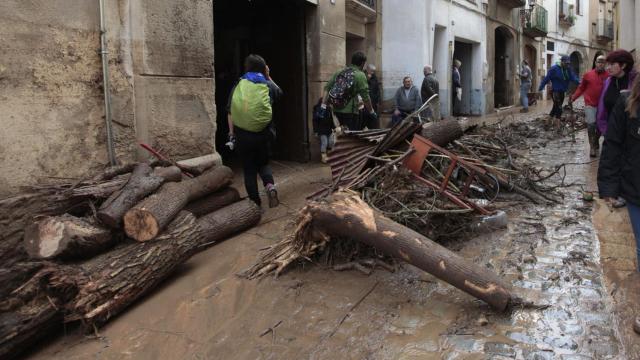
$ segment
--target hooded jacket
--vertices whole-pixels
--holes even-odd
[[[566,92],[569,86],[569,82],[573,82],[580,85],[580,81],[570,68],[565,69],[558,65],[553,65],[549,70],[539,87],[539,91],[543,91],[546,85],[550,80],[552,83],[552,88],[553,92]]]

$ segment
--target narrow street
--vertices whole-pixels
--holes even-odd
[[[356,271],[336,272],[319,265],[296,267],[277,279],[269,278],[259,281],[244,280],[234,275],[252,264],[261,249],[283,238],[291,229],[286,227],[305,201],[305,196],[330,180],[325,166],[275,162],[274,171],[280,179],[283,206],[267,212],[259,226],[196,255],[162,286],[98,332],[97,337],[85,337],[73,328],[30,357],[34,359],[145,359],[168,358],[201,359],[294,359],[632,359],[640,356],[629,322],[619,316],[611,293],[621,284],[614,274],[625,280],[635,267],[632,256],[627,256],[626,268],[618,262],[605,280],[600,246],[592,220],[593,204],[582,200],[581,189],[593,190],[597,163],[590,162],[586,148],[586,133],[581,131],[575,144],[568,137],[550,141],[545,146],[531,149],[530,156],[549,167],[567,162],[566,171],[565,184],[574,184],[561,189],[565,201],[550,207],[523,204],[508,210],[509,224],[506,230],[480,235],[460,245],[461,256],[493,269],[511,283],[518,294],[534,303],[535,307],[518,308],[504,314],[495,313],[483,303],[409,265],[404,265],[395,273],[377,269],[370,277]],[[627,299],[619,288],[615,296],[622,309],[628,308]],[[600,221],[598,232],[613,231],[605,221]],[[526,119],[533,119],[536,114],[527,114]],[[526,117],[516,115],[517,122]]]

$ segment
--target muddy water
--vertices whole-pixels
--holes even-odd
[[[548,207],[537,206],[511,210],[509,229],[480,236],[464,244],[461,255],[481,265],[488,266],[504,276],[520,294],[540,305],[551,305],[545,309],[518,309],[506,314],[496,314],[483,303],[411,266],[403,266],[395,274],[379,270],[369,277],[356,272],[334,272],[319,265],[311,265],[291,271],[280,278],[249,282],[234,275],[252,263],[260,249],[281,239],[287,232],[285,226],[304,202],[304,196],[328,178],[328,170],[322,167],[281,164],[274,168],[280,183],[283,206],[267,213],[260,226],[197,255],[162,287],[101,330],[99,338],[87,338],[72,331],[34,354],[33,359],[430,359],[616,359],[625,357],[617,339],[615,320],[610,314],[610,300],[602,278],[598,245],[590,219],[591,206],[578,199],[579,185],[563,189],[565,200],[559,205]],[[550,142],[546,147],[532,150],[532,155],[549,164],[589,161],[584,155],[584,139],[580,135],[576,144],[559,141]],[[585,182],[589,166],[570,166],[566,182]]]

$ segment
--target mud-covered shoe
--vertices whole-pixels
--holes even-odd
[[[269,207],[272,208],[276,207],[279,205],[279,201],[277,191],[274,185],[272,184],[268,184],[267,187],[267,195],[269,203]]]
[[[321,153],[321,162],[325,164],[328,162],[328,157],[326,153]]]

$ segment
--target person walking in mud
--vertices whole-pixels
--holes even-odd
[[[463,63],[459,60],[455,59],[452,70],[452,85],[453,89],[452,94],[452,112],[454,116],[460,116],[460,111],[462,96],[462,89],[460,69]]]
[[[585,120],[587,127],[590,151],[590,157],[596,157],[598,153],[600,134],[596,125],[596,119],[598,107],[598,103],[603,90],[604,84],[608,76],[605,70],[605,56],[597,56],[595,68],[585,74],[580,84],[570,99],[571,104],[581,96],[584,96],[585,108]]]
[[[519,74],[520,80],[520,93],[522,106],[523,108],[519,111],[522,113],[527,113],[529,106],[529,101],[528,94],[531,88],[532,82],[532,73],[531,69],[527,60],[523,60],[521,69]]]
[[[581,82],[569,67],[570,63],[569,56],[563,55],[561,58],[560,63],[553,66],[549,69],[547,74],[540,85],[538,91],[542,92],[547,84],[551,81],[552,89],[553,107],[550,114],[551,117],[556,119],[558,126],[562,115],[562,106],[564,102],[565,96],[571,82],[578,84]]]
[[[625,199],[635,238],[638,263],[640,272],[640,77],[635,77],[630,92],[623,90],[613,108],[609,120],[598,171],[598,181],[599,195],[612,208],[619,197]],[[640,334],[640,318],[636,318],[633,330]]]
[[[243,165],[245,188],[250,199],[260,206],[261,202],[258,190],[257,178],[258,174],[263,182],[271,208],[278,206],[279,202],[274,179],[269,163],[269,145],[272,138],[272,103],[282,95],[282,91],[271,78],[269,68],[263,58],[259,55],[251,54],[244,60],[245,73],[232,91],[230,102],[228,120],[230,124],[230,141],[237,150]]]

